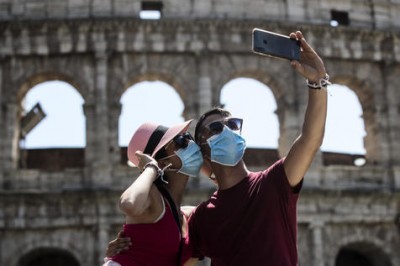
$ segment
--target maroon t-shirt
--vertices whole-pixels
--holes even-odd
[[[289,184],[283,166],[283,158],[264,171],[250,174],[238,184],[229,189],[216,191],[209,200],[200,204],[190,218],[189,223],[190,242],[193,247],[193,256],[200,258],[204,256],[211,258],[212,266],[229,265],[242,265],[294,266],[298,264],[297,251],[297,212],[296,205],[302,182],[294,189]]]

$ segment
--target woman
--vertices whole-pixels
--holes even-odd
[[[187,219],[179,210],[184,190],[189,176],[197,176],[203,161],[200,150],[187,130],[192,120],[181,124],[169,127],[148,123],[141,125],[132,137],[128,146],[128,158],[131,164],[139,168],[141,173],[137,178],[121,195],[119,206],[126,216],[126,221],[123,228],[123,235],[133,239],[133,245],[118,254],[106,259],[106,266],[126,266],[145,265],[172,266],[181,265],[190,258],[191,253],[187,237]]]

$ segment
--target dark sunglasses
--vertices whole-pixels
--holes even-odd
[[[173,138],[173,142],[180,148],[185,148],[187,147],[190,140],[193,140],[194,142],[194,139],[190,133],[189,132],[185,132],[185,133],[180,134],[176,136]]]
[[[176,136],[158,152],[155,157],[157,161],[158,160],[164,160],[176,155],[177,154],[173,154],[168,156],[167,154],[166,147],[170,145],[173,141],[178,148],[179,149],[183,149],[187,148],[188,145],[190,140],[193,140],[194,142],[194,139],[190,133],[189,132],[185,132]]]
[[[213,122],[206,126],[205,127],[209,130],[212,135],[220,134],[222,132],[225,125],[232,130],[241,132],[242,129],[243,119],[237,118],[230,118],[222,121],[217,121]]]

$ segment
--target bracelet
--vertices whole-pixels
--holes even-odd
[[[155,171],[156,169],[157,175],[157,176],[161,174],[162,174],[162,170],[161,169],[157,164],[153,162],[149,162],[148,164],[147,162],[143,168],[142,173],[146,168],[150,167],[154,169]]]
[[[160,177],[161,179],[164,183],[168,184],[168,183],[164,178],[164,170],[167,168],[171,166],[171,164],[168,165],[162,169],[158,166],[159,165],[153,162],[150,162],[146,164],[143,168],[142,173],[147,167],[151,167],[155,169],[157,173],[157,177]]]
[[[309,88],[312,89],[321,89],[323,87],[327,87],[327,85],[331,85],[332,84],[329,80],[329,75],[326,73],[324,78],[322,78],[317,82],[313,83],[306,79],[306,83]]]

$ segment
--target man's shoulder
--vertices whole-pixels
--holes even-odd
[[[196,208],[194,212],[197,213],[204,212],[202,211],[206,210],[211,203],[211,199],[208,199],[208,200],[201,202]]]
[[[280,180],[286,178],[283,161],[284,163],[284,158],[282,158],[274,163],[263,170],[258,172],[250,172],[249,177],[249,181],[247,181],[253,185],[251,186],[255,186],[259,185],[263,187],[268,187],[274,183],[275,185],[276,181],[274,180]]]
[[[264,170],[260,172],[259,171],[259,175],[263,176],[263,177],[271,175],[276,175],[281,174],[283,169],[284,169],[284,159],[286,158],[282,158],[280,159],[271,165],[269,166]]]

